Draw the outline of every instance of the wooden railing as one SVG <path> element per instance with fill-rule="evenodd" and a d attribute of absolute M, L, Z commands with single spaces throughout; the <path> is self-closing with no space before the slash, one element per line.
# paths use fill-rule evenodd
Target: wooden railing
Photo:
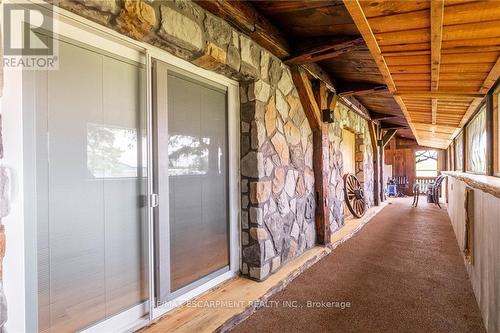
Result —
<path fill-rule="evenodd" d="M 426 191 L 427 189 L 427 185 L 434 182 L 436 178 L 437 177 L 416 177 L 415 179 L 415 183 L 419 185 L 419 192 L 422 193 Z"/>

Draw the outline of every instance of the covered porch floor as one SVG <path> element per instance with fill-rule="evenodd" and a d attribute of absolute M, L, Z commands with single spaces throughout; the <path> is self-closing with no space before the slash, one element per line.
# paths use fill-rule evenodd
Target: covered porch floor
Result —
<path fill-rule="evenodd" d="M 269 299 L 276 305 L 259 309 L 256 313 L 234 328 L 232 332 L 303 332 L 307 331 L 326 332 L 485 332 L 481 316 L 446 209 L 440 209 L 422 199 L 417 209 L 412 207 L 410 198 L 402 198 L 394 200 L 353 238 L 343 244 L 291 282 L 286 288 Z M 317 303 L 314 308 L 307 305 L 311 302 L 350 302 L 350 307 L 343 308 Z M 289 305 L 295 300 L 296 307 Z"/>
<path fill-rule="evenodd" d="M 481 316 L 446 209 L 440 209 L 421 198 L 417 208 L 411 207 L 412 197 L 388 199 L 382 206 L 370 209 L 363 219 L 352 219 L 341 229 L 332 235 L 332 244 L 328 247 L 317 246 L 289 263 L 262 283 L 239 277 L 203 295 L 194 302 L 223 302 L 218 306 L 181 306 L 142 331 L 150 333 L 161 332 L 218 332 L 231 330 L 235 332 L 413 332 L 486 332 Z M 235 307 L 225 305 L 226 301 L 234 302 L 239 300 L 244 302 Z M 257 304 L 265 305 L 256 310 Z"/>

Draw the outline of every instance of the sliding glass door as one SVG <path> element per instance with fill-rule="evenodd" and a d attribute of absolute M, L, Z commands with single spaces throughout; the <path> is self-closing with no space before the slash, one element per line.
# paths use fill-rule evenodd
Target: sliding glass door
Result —
<path fill-rule="evenodd" d="M 154 111 L 156 139 L 155 150 L 155 161 L 156 190 L 160 198 L 160 204 L 155 211 L 155 222 L 157 233 L 156 243 L 158 252 L 156 263 L 157 268 L 156 281 L 158 299 L 160 303 L 173 299 L 206 281 L 229 270 L 230 260 L 229 238 L 228 155 L 227 89 L 217 84 L 174 69 L 156 60 L 153 64 Z"/>
<path fill-rule="evenodd" d="M 144 68 L 142 64 L 104 52 L 70 40 L 61 40 L 59 44 L 59 70 L 39 71 L 34 75 L 33 89 L 35 98 L 36 143 L 38 287 L 38 329 L 44 332 L 72 332 L 86 328 L 142 303 L 148 299 L 146 238 L 145 227 L 146 165 L 144 157 L 145 115 L 141 96 Z"/>
<path fill-rule="evenodd" d="M 61 34 L 43 36 L 58 40 L 59 56 L 58 69 L 23 72 L 23 130 L 27 201 L 25 226 L 31 238 L 26 244 L 30 280 L 26 287 L 30 297 L 28 319 L 30 330 L 51 333 L 83 331 L 107 332 L 128 330 L 168 311 L 172 306 L 162 304 L 170 300 L 186 300 L 233 276 L 239 265 L 237 224 L 239 212 L 238 165 L 238 144 L 229 145 L 230 139 L 237 141 L 239 124 L 237 112 L 227 112 L 237 107 L 238 85 L 220 77 L 210 80 L 213 75 L 163 53 L 157 55 L 179 67 L 151 59 L 150 51 L 127 41 L 112 39 L 105 33 L 96 33 L 60 20 Z M 203 77 L 191 73 L 202 73 Z"/>

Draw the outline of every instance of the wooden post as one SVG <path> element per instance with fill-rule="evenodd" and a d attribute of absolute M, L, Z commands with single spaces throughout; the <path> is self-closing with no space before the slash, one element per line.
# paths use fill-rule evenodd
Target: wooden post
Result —
<path fill-rule="evenodd" d="M 368 122 L 368 123 L 373 153 L 373 174 L 374 182 L 373 187 L 374 205 L 378 207 L 380 200 L 379 192 L 380 180 L 380 174 L 379 147 L 377 143 L 377 125 L 372 121 Z"/>
<path fill-rule="evenodd" d="M 328 183 L 329 147 L 327 125 L 322 122 L 321 114 L 321 110 L 326 107 L 327 102 L 326 95 L 327 92 L 325 83 L 321 81 L 315 81 L 314 87 L 303 69 L 298 67 L 292 67 L 291 70 L 293 80 L 310 126 L 313 132 L 313 169 L 315 177 L 316 208 L 315 213 L 315 220 L 317 239 L 318 244 L 326 245 L 330 243 L 330 227 L 328 201 L 329 190 Z"/>
<path fill-rule="evenodd" d="M 320 244 L 325 245 L 330 243 L 330 227 L 328 201 L 329 190 L 328 183 L 328 172 L 329 150 L 328 133 L 326 124 L 321 124 L 320 127 L 313 130 L 313 166 L 315 178 L 316 206 L 315 215 L 317 238 L 317 242 Z"/>

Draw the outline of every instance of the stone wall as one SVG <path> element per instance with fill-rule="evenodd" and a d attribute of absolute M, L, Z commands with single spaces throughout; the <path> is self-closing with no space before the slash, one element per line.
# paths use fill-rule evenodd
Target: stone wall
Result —
<path fill-rule="evenodd" d="M 57 5 L 133 38 L 152 44 L 201 67 L 224 75 L 240 82 L 241 119 L 241 217 L 241 273 L 257 280 L 263 280 L 287 261 L 299 255 L 314 245 L 316 237 L 314 219 L 315 206 L 314 197 L 314 175 L 312 169 L 312 133 L 292 81 L 289 68 L 266 50 L 223 20 L 207 12 L 189 0 L 157 1 L 142 1 L 58 0 Z M 360 135 L 359 148 L 363 151 L 364 181 L 368 194 L 373 188 L 372 175 L 367 176 L 368 168 L 365 164 L 371 165 L 371 146 L 365 142 L 369 136 L 362 119 L 339 104 L 335 124 L 330 126 L 331 173 L 330 178 L 331 191 L 330 202 L 333 231 L 343 225 L 342 200 L 342 159 L 339 149 L 342 125 L 354 130 Z"/>
<path fill-rule="evenodd" d="M 279 268 L 281 264 L 298 255 L 315 244 L 314 206 L 314 176 L 312 168 L 312 133 L 299 100 L 288 69 L 276 62 L 276 73 L 271 72 L 258 82 L 241 86 L 241 126 L 242 224 L 242 273 L 256 279 L 263 279 L 271 272 Z M 261 69 L 267 65 L 268 59 L 261 62 Z"/>
<path fill-rule="evenodd" d="M 349 107 L 337 102 L 335 110 L 335 122 L 329 125 L 328 132 L 330 155 L 329 164 L 330 168 L 329 183 L 329 195 L 328 202 L 330 213 L 330 224 L 331 232 L 333 233 L 344 225 L 345 215 L 344 217 L 343 166 L 343 160 L 340 148 L 342 140 L 342 129 L 345 128 L 353 131 L 356 135 L 355 150 L 356 168 L 356 176 L 363 185 L 366 199 L 369 207 L 373 206 L 373 184 L 374 180 L 373 165 L 373 151 L 369 134 L 369 130 L 367 121 L 357 114 L 349 110 Z"/>

